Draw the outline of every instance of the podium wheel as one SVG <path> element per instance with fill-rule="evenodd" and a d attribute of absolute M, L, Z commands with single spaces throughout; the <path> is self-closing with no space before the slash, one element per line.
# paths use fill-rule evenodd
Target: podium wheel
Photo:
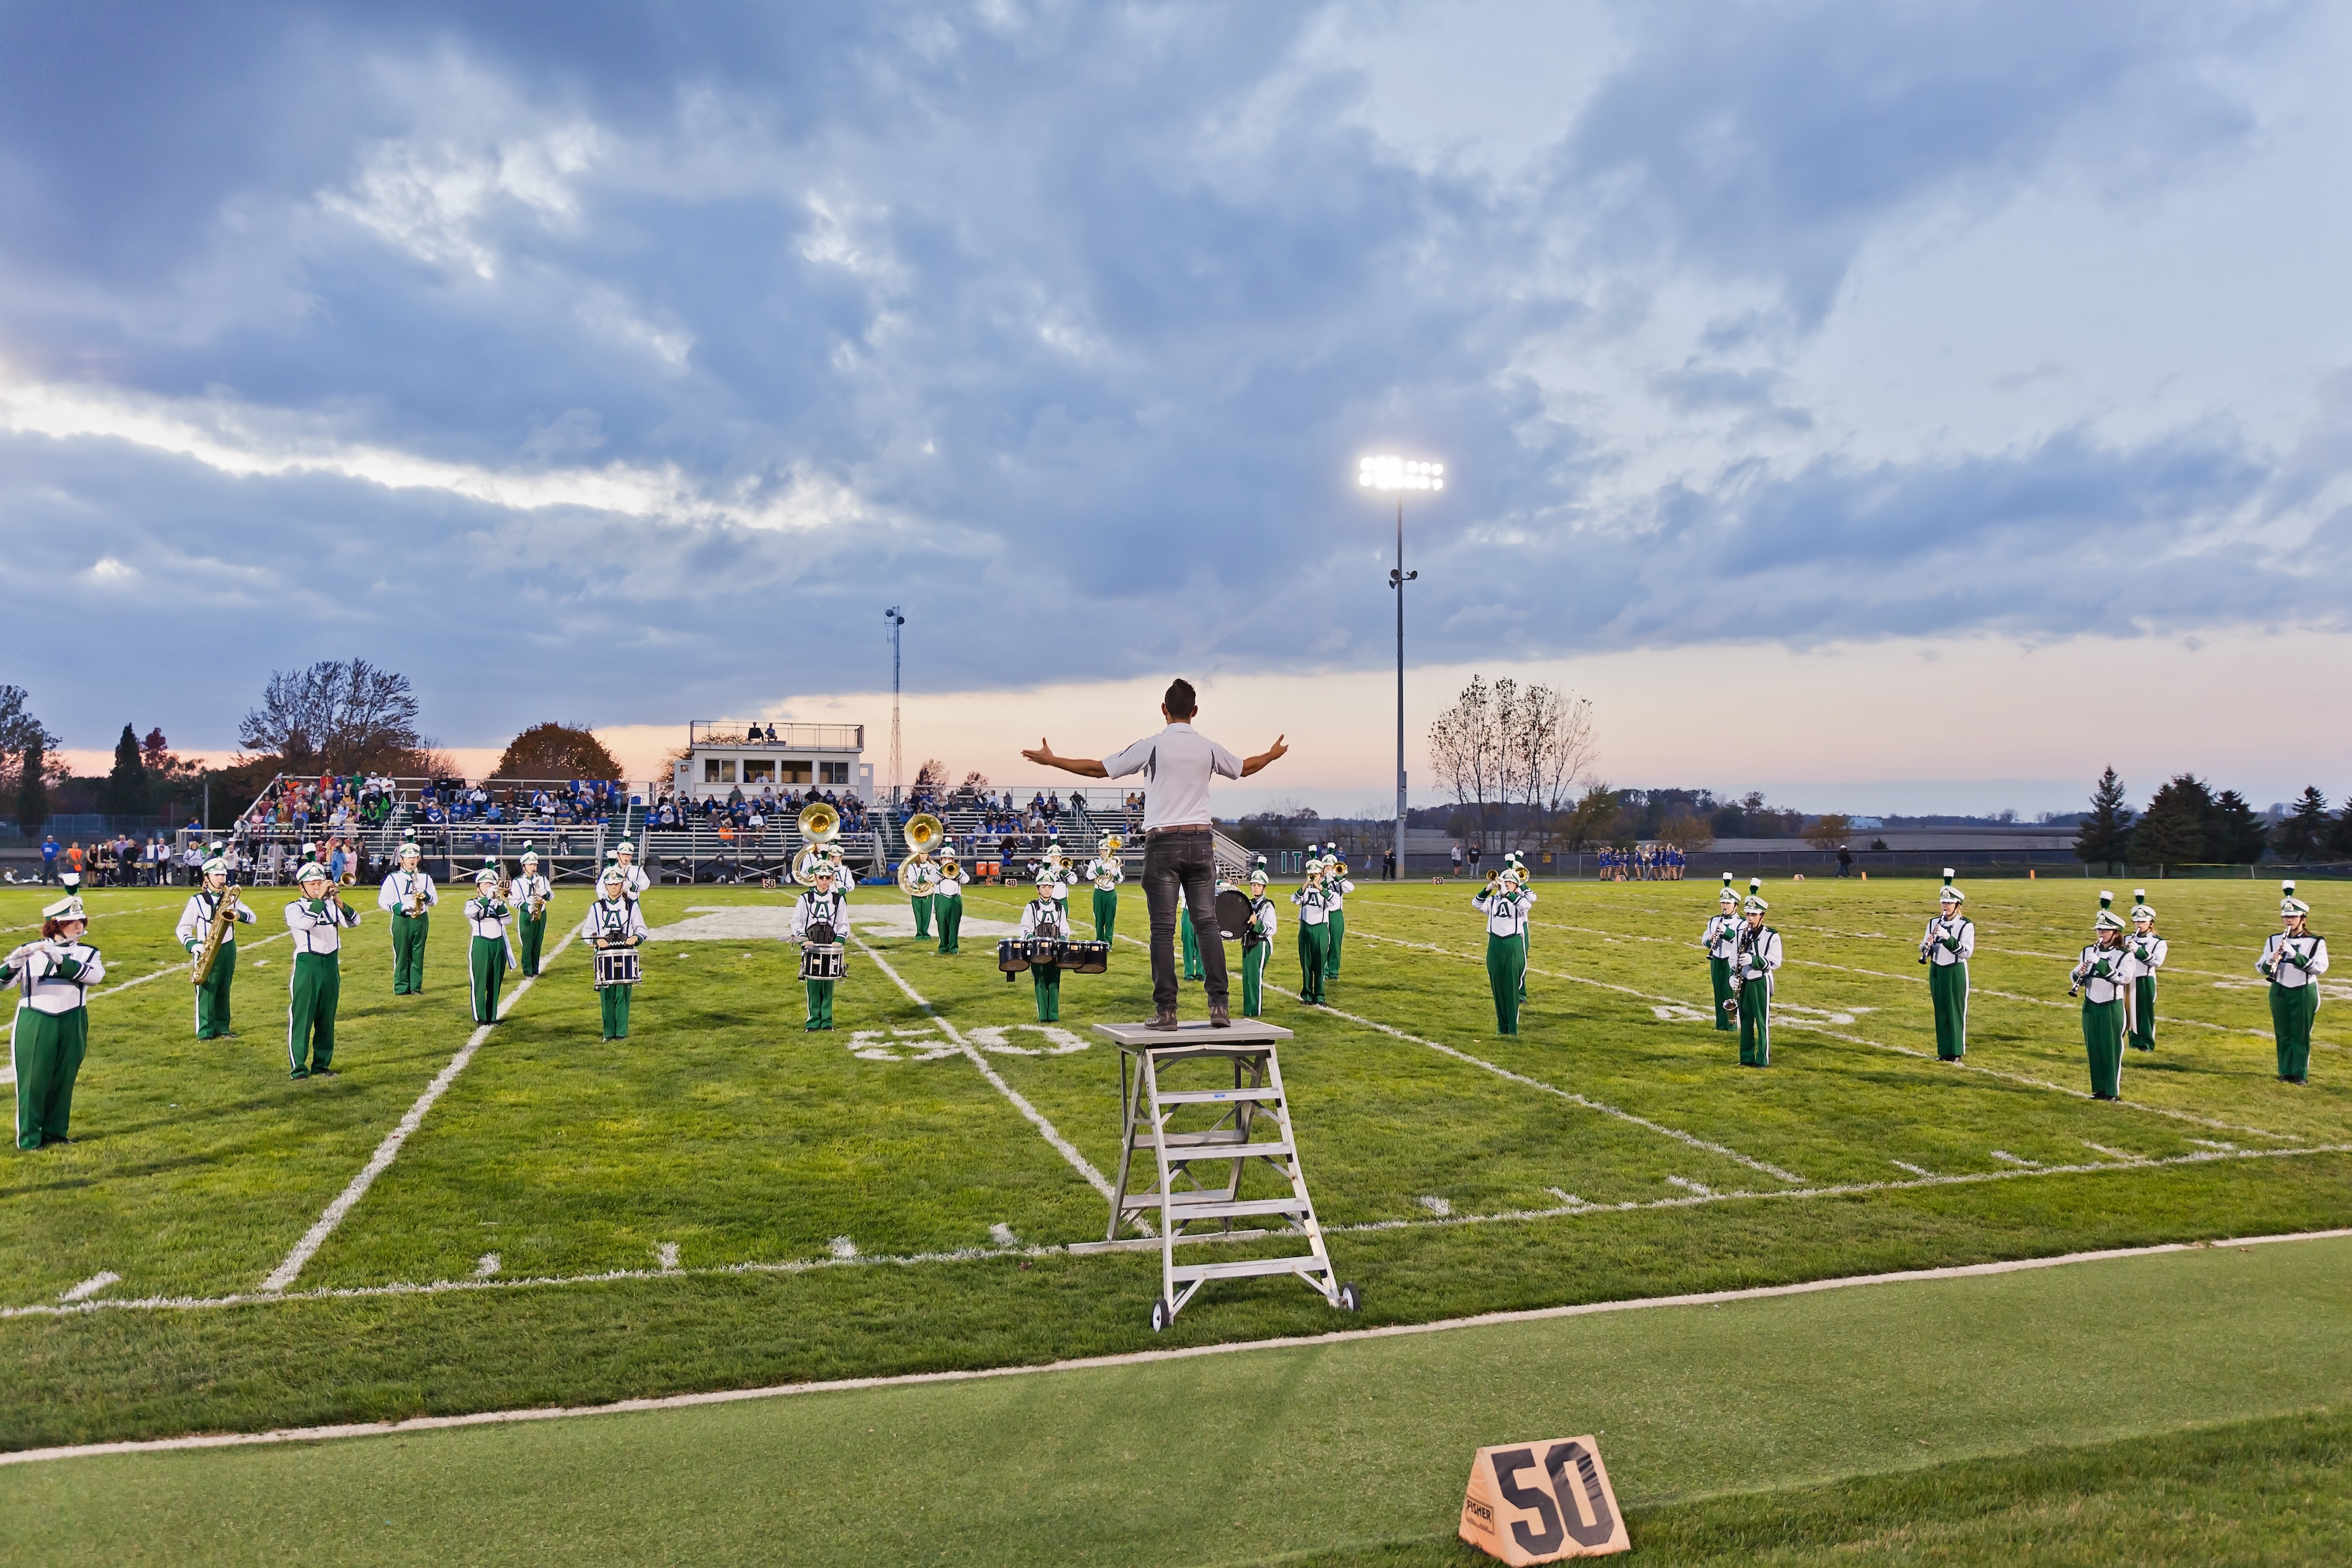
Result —
<path fill-rule="evenodd" d="M 1173 1321 L 1174 1310 L 1166 1298 L 1161 1298 L 1154 1301 L 1150 1310 L 1150 1327 L 1155 1333 L 1164 1332 Z"/>
<path fill-rule="evenodd" d="M 1344 1282 L 1339 1288 L 1338 1304 L 1340 1310 L 1353 1313 L 1360 1310 L 1361 1299 L 1359 1288 L 1354 1282 Z"/>

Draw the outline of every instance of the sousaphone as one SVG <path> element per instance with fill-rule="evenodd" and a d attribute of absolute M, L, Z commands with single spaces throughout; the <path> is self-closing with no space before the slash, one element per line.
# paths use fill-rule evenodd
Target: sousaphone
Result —
<path fill-rule="evenodd" d="M 945 826 L 939 817 L 929 813 L 920 813 L 909 819 L 903 831 L 910 852 L 899 867 L 898 878 L 900 889 L 910 897 L 916 896 L 919 890 L 914 875 L 919 865 L 929 863 L 931 851 L 942 843 L 945 837 Z"/>
<path fill-rule="evenodd" d="M 795 881 L 803 886 L 814 886 L 815 869 L 819 862 L 833 861 L 835 857 L 829 847 L 841 831 L 840 815 L 835 807 L 818 800 L 803 807 L 796 820 L 797 830 L 808 843 L 794 858 L 793 873 Z"/>

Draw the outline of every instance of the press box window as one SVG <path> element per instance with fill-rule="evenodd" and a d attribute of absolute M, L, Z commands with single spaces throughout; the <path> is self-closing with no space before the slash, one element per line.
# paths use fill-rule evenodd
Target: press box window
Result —
<path fill-rule="evenodd" d="M 743 784 L 774 784 L 776 777 L 776 763 L 772 760 L 746 759 L 743 763 Z"/>
<path fill-rule="evenodd" d="M 705 759 L 704 783 L 709 784 L 725 783 L 731 784 L 735 782 L 735 762 L 731 759 Z"/>
<path fill-rule="evenodd" d="M 821 777 L 819 781 L 821 784 L 845 786 L 849 784 L 850 763 L 845 762 L 824 762 L 819 764 Z"/>
<path fill-rule="evenodd" d="M 808 784 L 811 781 L 811 764 L 805 761 L 788 761 L 782 763 L 782 773 L 781 782 L 792 784 Z"/>

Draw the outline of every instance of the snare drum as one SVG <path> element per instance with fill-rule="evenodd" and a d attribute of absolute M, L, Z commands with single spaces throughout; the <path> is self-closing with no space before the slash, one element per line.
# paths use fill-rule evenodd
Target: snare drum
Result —
<path fill-rule="evenodd" d="M 1110 943 L 1107 942 L 1073 941 L 1065 944 L 1062 963 L 1071 973 L 1082 974 L 1102 973 L 1107 971 L 1110 952 Z"/>
<path fill-rule="evenodd" d="M 1007 977 L 1029 968 L 1031 962 L 1027 951 L 1030 944 L 1023 939 L 1006 938 L 998 942 L 998 962 L 1000 969 Z"/>
<path fill-rule="evenodd" d="M 803 981 L 837 981 L 844 978 L 845 972 L 845 946 L 838 943 L 814 943 L 803 947 L 802 954 L 801 977 Z"/>
<path fill-rule="evenodd" d="M 637 985 L 641 979 L 640 954 L 634 948 L 613 948 L 597 951 L 594 955 L 596 990 L 614 985 Z"/>

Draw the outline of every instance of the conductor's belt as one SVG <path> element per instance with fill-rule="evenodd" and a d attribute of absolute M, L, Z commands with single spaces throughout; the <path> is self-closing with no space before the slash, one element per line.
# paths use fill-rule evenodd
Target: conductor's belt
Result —
<path fill-rule="evenodd" d="M 1144 836 L 1148 840 L 1183 836 L 1210 836 L 1213 830 L 1207 825 L 1190 825 L 1147 829 Z"/>

